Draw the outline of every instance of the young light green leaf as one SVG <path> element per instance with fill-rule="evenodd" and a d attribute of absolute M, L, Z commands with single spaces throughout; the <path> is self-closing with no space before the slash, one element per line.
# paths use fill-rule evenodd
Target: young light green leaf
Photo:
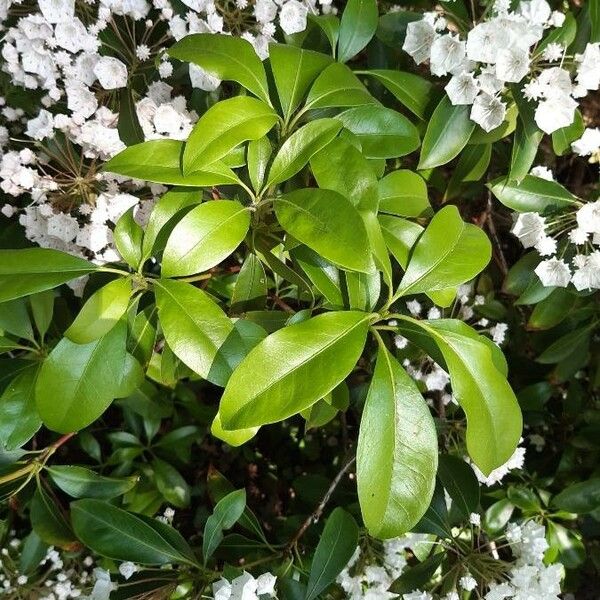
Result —
<path fill-rule="evenodd" d="M 87 498 L 71 502 L 71 520 L 76 535 L 85 545 L 102 556 L 121 561 L 134 561 L 138 564 L 147 565 L 159 565 L 173 563 L 183 563 L 195 566 L 196 562 L 193 553 L 185 541 L 175 529 L 154 519 L 128 512 L 102 500 Z"/>
<path fill-rule="evenodd" d="M 470 118 L 470 106 L 464 105 L 452 105 L 447 95 L 445 94 L 430 118 L 423 141 L 418 169 L 428 169 L 445 164 L 457 156 L 466 145 L 475 128 L 475 124 Z"/>
<path fill-rule="evenodd" d="M 332 107 L 348 107 L 366 104 L 377 104 L 377 100 L 372 96 L 360 81 L 346 65 L 335 62 L 328 67 L 317 77 L 310 90 L 305 105 L 305 109 L 309 109 Z"/>
<path fill-rule="evenodd" d="M 218 502 L 215 507 L 213 513 L 206 522 L 203 539 L 203 560 L 205 565 L 223 539 L 223 531 L 232 528 L 242 515 L 246 507 L 246 491 L 242 489 L 231 492 Z"/>
<path fill-rule="evenodd" d="M 422 177 L 415 172 L 405 169 L 389 172 L 379 183 L 379 211 L 403 217 L 418 217 L 432 210 L 429 202 L 426 184 Z"/>
<path fill-rule="evenodd" d="M 30 296 L 29 300 L 34 321 L 38 332 L 42 339 L 43 339 L 51 323 L 54 312 L 54 308 L 55 294 L 54 290 L 47 290 Z"/>
<path fill-rule="evenodd" d="M 355 309 L 363 311 L 370 311 L 374 310 L 381 294 L 381 278 L 379 273 L 376 271 L 372 273 L 345 272 L 344 277 L 346 285 L 347 307 L 351 309 Z"/>
<path fill-rule="evenodd" d="M 206 111 L 195 125 L 185 145 L 182 160 L 182 167 L 185 175 L 201 170 L 222 158 L 239 145 L 246 141 L 259 139 L 266 135 L 278 119 L 277 115 L 270 106 L 259 100 L 245 96 L 238 96 L 218 102 Z"/>
<path fill-rule="evenodd" d="M 435 424 L 425 401 L 412 379 L 381 343 L 379 349 L 375 370 L 363 411 L 360 427 L 357 451 L 357 485 L 363 519 L 371 535 L 380 538 L 398 537 L 411 529 L 421 518 L 427 510 L 434 490 L 438 456 L 437 439 Z"/>
<path fill-rule="evenodd" d="M 291 45 L 279 44 L 270 44 L 269 49 L 269 57 L 283 114 L 286 119 L 297 109 L 314 80 L 332 61 L 330 57 L 321 53 L 303 49 Z"/>
<path fill-rule="evenodd" d="M 568 208 L 577 202 L 577 198 L 559 183 L 530 175 L 525 175 L 521 182 L 510 181 L 502 177 L 489 182 L 488 187 L 500 202 L 513 210 L 520 212 L 543 212 L 549 208 Z"/>
<path fill-rule="evenodd" d="M 50 429 L 63 433 L 72 432 L 84 428 L 100 416 L 118 395 L 126 353 L 126 324 L 122 320 L 103 337 L 88 344 L 75 344 L 65 337 L 60 341 L 44 362 L 37 380 L 35 393 L 38 411 L 45 425 Z"/>
<path fill-rule="evenodd" d="M 254 190 L 257 191 L 262 188 L 265 178 L 269 161 L 272 153 L 272 146 L 267 136 L 257 140 L 249 141 L 247 149 L 247 163 L 248 173 Z"/>
<path fill-rule="evenodd" d="M 283 420 L 305 409 L 324 396 L 341 382 L 351 372 L 362 352 L 367 334 L 369 315 L 351 311 L 326 313 L 297 324 L 291 325 L 277 331 L 258 344 L 239 365 L 230 378 L 221 400 L 220 411 L 223 427 L 227 429 L 238 429 L 254 427 Z M 286 356 L 286 361 L 278 360 L 284 351 Z"/>
<path fill-rule="evenodd" d="M 248 41 L 236 36 L 207 33 L 197 33 L 185 37 L 169 48 L 168 54 L 172 57 L 182 61 L 191 62 L 198 65 L 212 75 L 222 80 L 234 80 L 266 103 L 270 103 L 267 80 L 263 65 L 253 47 Z"/>
<path fill-rule="evenodd" d="M 132 292 L 132 283 L 130 278 L 119 277 L 96 291 L 86 302 L 70 327 L 66 330 L 65 335 L 68 339 L 77 344 L 87 344 L 107 334 L 117 323 L 126 312 Z"/>
<path fill-rule="evenodd" d="M 332 264 L 306 246 L 302 245 L 295 248 L 290 252 L 292 256 L 316 288 L 333 307 L 340 308 L 344 307 L 344 301 L 341 290 L 340 273 L 337 267 Z"/>
<path fill-rule="evenodd" d="M 336 119 L 326 118 L 311 121 L 293 133 L 282 145 L 274 159 L 269 171 L 266 187 L 280 183 L 289 179 L 297 173 L 307 164 L 311 157 L 329 144 L 336 136 L 342 127 L 342 123 Z"/>
<path fill-rule="evenodd" d="M 237 248 L 246 235 L 250 222 L 250 212 L 237 201 L 227 200 L 217 200 L 203 203 L 190 211 L 177 223 L 168 239 L 163 255 L 162 275 L 166 277 L 175 277 L 189 275 L 206 271 L 223 261 Z"/>
<path fill-rule="evenodd" d="M 51 249 L 41 248 L 29 248 L 16 250 L 0 250 L 0 302 L 4 302 L 56 287 L 62 284 L 95 271 L 98 267 L 90 262 L 63 252 Z"/>
<path fill-rule="evenodd" d="M 373 36 L 377 28 L 378 20 L 378 9 L 376 0 L 349 0 L 346 4 L 341 18 L 339 34 L 337 58 L 339 62 L 345 63 L 361 51 L 366 46 Z"/>
<path fill-rule="evenodd" d="M 416 244 L 409 263 L 395 296 L 400 297 L 408 294 L 433 292 L 457 286 L 471 279 L 484 269 L 491 257 L 491 244 L 483 231 L 474 225 L 463 222 L 456 207 L 447 205 L 436 214 Z"/>
<path fill-rule="evenodd" d="M 418 130 L 405 116 L 398 112 L 382 106 L 358 106 L 342 112 L 335 117 L 343 122 L 344 127 L 356 135 L 362 147 L 362 153 L 366 158 L 375 159 L 384 159 L 400 157 L 410 153 L 419 147 L 420 141 Z"/>
<path fill-rule="evenodd" d="M 417 75 L 411 73 L 393 70 L 375 69 L 376 70 L 358 71 L 355 73 L 373 77 L 387 88 L 392 95 L 411 112 L 421 119 L 425 119 L 428 106 L 432 97 L 432 91 L 433 85 L 427 80 Z"/>
<path fill-rule="evenodd" d="M 122 215 L 116 223 L 113 235 L 115 245 L 119 253 L 128 264 L 136 270 L 142 258 L 142 243 L 144 232 L 141 226 L 134 220 L 134 206 Z"/>
<path fill-rule="evenodd" d="M 382 228 L 384 239 L 390 251 L 400 266 L 405 269 L 408 264 L 410 253 L 413 247 L 423 232 L 423 228 L 417 224 L 402 218 L 390 215 L 379 215 L 378 219 Z"/>
<path fill-rule="evenodd" d="M 216 303 L 203 291 L 188 283 L 160 279 L 155 281 L 155 292 L 161 326 L 167 342 L 175 355 L 190 368 L 204 378 L 207 378 L 211 370 L 215 368 L 215 364 L 226 360 L 218 351 L 233 330 L 233 326 L 230 320 Z"/>
<path fill-rule="evenodd" d="M 316 188 L 305 188 L 285 194 L 275 200 L 275 210 L 277 218 L 282 227 L 295 238 L 310 247 L 326 259 L 343 268 L 363 272 L 369 272 L 373 269 L 366 229 L 358 211 L 345 197 L 335 191 Z"/>
<path fill-rule="evenodd" d="M 72 465 L 55 465 L 46 469 L 51 479 L 63 492 L 74 498 L 89 498 L 110 499 L 123 495 L 135 486 L 139 478 L 135 475 L 122 478 L 102 476 L 85 467 Z"/>
<path fill-rule="evenodd" d="M 200 187 L 227 184 L 235 184 L 238 180 L 232 170 L 221 162 L 216 162 L 184 175 L 181 169 L 181 160 L 184 149 L 184 143 L 176 140 L 162 139 L 148 141 L 128 147 L 104 164 L 104 170 L 137 179 L 166 184 L 193 187 Z"/>
<path fill-rule="evenodd" d="M 246 429 L 234 430 L 229 431 L 223 429 L 219 413 L 216 414 L 211 426 L 211 434 L 231 446 L 238 447 L 242 445 L 251 439 L 257 434 L 259 427 L 254 427 Z"/>
<path fill-rule="evenodd" d="M 264 308 L 267 295 L 267 280 L 265 271 L 261 261 L 257 258 L 255 254 L 249 254 L 243 264 L 236 280 L 231 299 L 231 309 L 235 312 L 243 312 L 254 309 L 259 310 Z"/>
<path fill-rule="evenodd" d="M 347 512 L 338 506 L 333 510 L 326 523 L 318 543 L 312 563 L 306 592 L 305 600 L 313 600 L 332 583 L 349 561 L 356 549 L 358 541 L 358 527 L 353 517 Z"/>

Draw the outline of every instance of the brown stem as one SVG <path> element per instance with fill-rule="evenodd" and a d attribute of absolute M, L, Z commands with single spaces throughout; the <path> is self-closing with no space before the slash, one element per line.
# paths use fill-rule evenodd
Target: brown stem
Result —
<path fill-rule="evenodd" d="M 488 191 L 488 204 L 486 213 L 486 223 L 496 251 L 495 256 L 503 275 L 506 276 L 508 272 L 509 268 L 505 257 L 502 248 L 493 219 L 493 215 L 491 193 Z"/>

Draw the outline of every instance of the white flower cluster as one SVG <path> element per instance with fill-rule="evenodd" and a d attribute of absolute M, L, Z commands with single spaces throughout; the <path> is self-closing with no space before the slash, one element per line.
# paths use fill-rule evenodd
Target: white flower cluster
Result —
<path fill-rule="evenodd" d="M 571 147 L 574 153 L 580 156 L 590 156 L 589 162 L 598 163 L 600 162 L 600 128 L 586 128 L 580 138 L 572 143 Z"/>
<path fill-rule="evenodd" d="M 256 600 L 267 597 L 274 598 L 275 592 L 276 576 L 267 572 L 255 578 L 249 573 L 244 571 L 244 573 L 230 582 L 223 578 L 212 584 L 214 600 Z"/>
<path fill-rule="evenodd" d="M 546 0 L 522 0 L 515 12 L 510 12 L 510 3 L 506 0 L 496 0 L 492 16 L 472 28 L 464 40 L 448 29 L 448 21 L 436 13 L 425 13 L 423 20 L 409 23 L 403 49 L 411 55 L 418 65 L 429 60 L 431 74 L 438 76 L 452 75 L 445 88 L 452 105 L 471 105 L 470 118 L 488 132 L 500 126 L 505 119 L 507 106 L 502 98 L 507 91 L 507 84 L 520 84 L 525 97 L 530 101 L 537 101 L 534 118 L 540 130 L 549 133 L 573 123 L 578 98 L 586 95 L 589 90 L 597 90 L 600 84 L 600 43 L 588 44 L 583 54 L 570 58 L 576 72 L 574 84 L 571 79 L 571 74 L 565 67 L 565 49 L 559 43 L 549 43 L 541 52 L 531 51 L 542 38 L 546 28 L 562 26 L 565 18 L 563 13 L 552 10 Z"/>
<path fill-rule="evenodd" d="M 545 287 L 566 287 L 571 283 L 578 291 L 600 289 L 600 199 L 595 201 L 575 204 L 573 209 L 547 218 L 536 212 L 519 213 L 511 230 L 517 237 L 525 248 L 534 248 L 543 257 L 550 257 L 541 261 L 536 268 L 535 272 Z M 569 264 L 564 256 L 574 255 Z M 563 242 L 559 249 L 559 239 Z"/>
<path fill-rule="evenodd" d="M 518 446 L 507 462 L 493 470 L 489 475 L 485 476 L 476 465 L 467 460 L 471 465 L 479 482 L 486 486 L 491 486 L 501 482 L 508 473 L 514 470 L 522 469 L 525 461 L 526 448 Z M 519 441 L 522 443 L 523 439 Z"/>

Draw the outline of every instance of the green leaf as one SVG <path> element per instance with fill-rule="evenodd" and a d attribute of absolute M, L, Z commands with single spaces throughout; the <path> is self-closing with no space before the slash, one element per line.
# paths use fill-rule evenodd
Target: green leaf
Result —
<path fill-rule="evenodd" d="M 38 411 L 45 425 L 50 429 L 63 433 L 76 431 L 85 427 L 98 418 L 118 395 L 125 354 L 126 325 L 122 320 L 105 336 L 88 344 L 76 344 L 65 338 L 60 341 L 44 362 L 37 380 L 35 393 Z"/>
<path fill-rule="evenodd" d="M 398 112 L 382 106 L 358 106 L 342 112 L 335 117 L 343 122 L 345 128 L 355 134 L 360 142 L 364 157 L 372 159 L 384 159 L 400 157 L 410 153 L 419 147 L 420 141 L 418 130 L 405 116 Z"/>
<path fill-rule="evenodd" d="M 38 414 L 35 403 L 35 386 L 39 371 L 39 365 L 34 365 L 20 372 L 5 389 L 0 398 L 0 444 L 9 451 L 22 446 L 29 441 L 41 426 L 41 420 Z"/>
<path fill-rule="evenodd" d="M 278 221 L 287 232 L 331 262 L 345 269 L 363 272 L 372 271 L 372 263 L 366 229 L 358 211 L 345 197 L 335 191 L 315 188 L 304 188 L 285 194 L 275 200 L 275 210 Z"/>
<path fill-rule="evenodd" d="M 428 407 L 415 383 L 381 342 L 375 369 L 361 419 L 357 451 L 357 480 L 359 500 L 364 522 L 371 535 L 380 538 L 398 537 L 411 529 L 421 518 L 427 509 L 434 490 L 438 456 L 436 429 Z"/>
<path fill-rule="evenodd" d="M 229 431 L 223 429 L 219 413 L 217 413 L 211 426 L 211 434 L 231 446 L 238 447 L 242 445 L 251 439 L 257 434 L 259 427 L 254 427 L 245 429 L 233 430 Z"/>
<path fill-rule="evenodd" d="M 552 144 L 554 153 L 558 156 L 562 156 L 563 155 L 571 150 L 571 144 L 582 136 L 585 129 L 585 125 L 580 111 L 576 109 L 573 122 L 567 126 L 557 130 L 552 133 Z"/>
<path fill-rule="evenodd" d="M 267 171 L 268 164 L 272 153 L 272 147 L 268 137 L 264 137 L 257 140 L 249 141 L 247 149 L 247 161 L 248 173 L 254 190 L 257 191 L 262 188 Z"/>
<path fill-rule="evenodd" d="M 508 178 L 512 180 L 520 181 L 527 175 L 531 168 L 535 159 L 539 146 L 544 134 L 537 126 L 534 118 L 535 112 L 530 102 L 525 99 L 519 87 L 515 84 L 511 88 L 518 110 L 518 115 L 517 126 L 512 151 L 509 174 Z"/>
<path fill-rule="evenodd" d="M 455 521 L 458 522 L 464 519 L 468 519 L 469 515 L 478 509 L 480 497 L 480 487 L 476 476 L 471 467 L 462 459 L 451 455 L 443 454 L 439 457 L 438 477 L 452 501 L 452 505 L 450 510 L 451 516 L 456 515 Z"/>
<path fill-rule="evenodd" d="M 204 530 L 203 543 L 203 559 L 205 565 L 223 539 L 223 531 L 232 528 L 242 515 L 246 507 L 246 493 L 244 489 L 240 489 L 232 492 L 227 495 L 218 502 L 215 507 L 213 513 L 206 522 Z"/>
<path fill-rule="evenodd" d="M 195 125 L 185 145 L 182 160 L 183 171 L 186 176 L 192 172 L 200 170 L 224 157 L 232 150 L 245 141 L 259 139 L 266 135 L 278 119 L 277 115 L 270 106 L 259 100 L 244 96 L 239 96 L 218 102 L 206 111 Z"/>
<path fill-rule="evenodd" d="M 149 217 L 148 223 L 145 228 L 142 247 L 143 261 L 147 260 L 151 256 L 163 250 L 167 239 L 176 223 L 176 217 L 180 211 L 188 210 L 202 201 L 202 195 L 199 190 L 180 188 L 173 188 L 161 197 L 155 205 Z"/>
<path fill-rule="evenodd" d="M 590 0 L 589 4 L 589 14 L 591 29 L 590 37 L 589 42 L 592 43 L 600 42 L 600 4 L 599 0 Z"/>
<path fill-rule="evenodd" d="M 34 333 L 26 301 L 24 298 L 19 298 L 6 302 L 0 303 L 0 329 L 5 333 L 10 334 L 18 338 L 24 338 L 31 341 L 35 339 Z"/>
<path fill-rule="evenodd" d="M 217 265 L 234 252 L 247 234 L 250 223 L 250 211 L 235 200 L 217 200 L 206 202 L 191 210 L 177 223 L 168 239 L 163 255 L 162 272 L 163 277 L 178 277 L 203 272 Z"/>
<path fill-rule="evenodd" d="M 418 217 L 431 211 L 431 206 L 429 202 L 426 184 L 422 177 L 410 170 L 403 169 L 389 173 L 379 181 L 379 211 L 385 213 L 406 217 Z"/>
<path fill-rule="evenodd" d="M 346 4 L 341 18 L 338 45 L 337 60 L 343 63 L 345 63 L 361 51 L 368 43 L 375 33 L 378 23 L 378 9 L 376 0 L 349 0 Z"/>
<path fill-rule="evenodd" d="M 340 274 L 338 269 L 331 263 L 309 248 L 303 245 L 292 249 L 291 254 L 294 259 L 305 273 L 316 288 L 326 299 L 333 307 L 340 308 L 344 306 L 344 302 L 340 285 Z"/>
<path fill-rule="evenodd" d="M 405 269 L 408 264 L 410 253 L 423 231 L 421 226 L 405 219 L 389 215 L 379 215 L 378 218 L 381 226 L 384 239 L 390 251 L 400 266 Z"/>
<path fill-rule="evenodd" d="M 261 61 L 253 47 L 248 41 L 236 36 L 208 33 L 199 33 L 186 36 L 169 48 L 168 52 L 170 56 L 179 60 L 197 64 L 212 75 L 222 80 L 234 80 L 266 103 L 270 103 L 266 75 Z"/>
<path fill-rule="evenodd" d="M 295 46 L 282 44 L 269 44 L 269 56 L 275 82 L 283 114 L 286 119 L 297 109 L 308 90 L 316 78 L 332 61 L 327 55 L 299 48 Z"/>
<path fill-rule="evenodd" d="M 214 365 L 225 360 L 219 350 L 233 330 L 233 324 L 217 304 L 202 290 L 188 283 L 161 279 L 155 281 L 155 292 L 161 326 L 167 343 L 177 357 L 190 368 L 204 378 L 207 378 Z"/>
<path fill-rule="evenodd" d="M 467 416 L 467 427 L 466 438 L 467 449 L 474 462 L 484 474 L 488 474 L 494 469 L 504 464 L 512 455 L 519 441 L 522 429 L 522 417 L 517 400 L 505 377 L 498 369 L 491 348 L 476 337 L 467 336 L 456 332 L 451 320 L 419 321 L 405 317 L 411 324 L 405 328 L 402 322 L 401 330 L 410 340 L 410 330 L 419 330 L 433 340 L 442 354 L 451 378 L 451 383 L 454 395 Z"/>
<path fill-rule="evenodd" d="M 72 549 L 77 547 L 75 535 L 63 513 L 61 508 L 44 490 L 39 484 L 31 500 L 29 516 L 32 528 L 35 532 L 45 543 L 67 549 Z"/>
<path fill-rule="evenodd" d="M 119 114 L 117 128 L 119 137 L 124 144 L 129 146 L 143 142 L 145 137 L 139 121 L 133 96 L 133 91 L 129 84 L 126 88 L 122 88 L 119 93 Z"/>
<path fill-rule="evenodd" d="M 378 81 L 403 105 L 414 114 L 421 119 L 425 119 L 427 115 L 427 108 L 431 100 L 433 85 L 427 80 L 417 75 L 411 73 L 393 70 L 375 69 L 376 70 L 360 71 L 356 72 L 370 77 L 374 77 Z"/>
<path fill-rule="evenodd" d="M 159 565 L 173 563 L 184 563 L 195 566 L 195 559 L 191 550 L 179 533 L 171 527 L 152 518 L 145 517 L 128 512 L 101 500 L 87 498 L 71 502 L 71 518 L 74 530 L 78 538 L 88 547 L 102 556 L 116 560 L 131 561 L 144 565 Z"/>
<path fill-rule="evenodd" d="M 132 283 L 130 278 L 119 277 L 96 291 L 87 301 L 69 328 L 65 332 L 66 337 L 77 344 L 87 344 L 104 336 L 115 326 L 127 310 L 132 292 Z"/>
<path fill-rule="evenodd" d="M 484 522 L 484 526 L 485 530 L 493 534 L 499 533 L 501 531 L 505 528 L 513 513 L 515 508 L 513 504 L 506 498 L 494 503 L 486 510 Z"/>
<path fill-rule="evenodd" d="M 495 179 L 488 184 L 489 188 L 499 201 L 507 207 L 519 212 L 543 212 L 547 209 L 552 208 L 560 209 L 571 207 L 578 199 L 559 183 L 530 175 L 525 175 L 521 182 L 510 181 L 502 177 Z"/>
<path fill-rule="evenodd" d="M 470 106 L 464 105 L 452 105 L 448 96 L 444 96 L 431 116 L 422 144 L 421 154 L 418 169 L 428 169 L 445 164 L 457 156 L 466 145 L 475 128 L 475 124 L 470 118 Z"/>
<path fill-rule="evenodd" d="M 0 250 L 0 302 L 3 302 L 57 287 L 62 284 L 95 271 L 98 267 L 90 262 L 63 252 L 51 249 L 39 248 L 29 248 L 17 250 Z"/>
<path fill-rule="evenodd" d="M 445 556 L 445 552 L 440 552 L 431 556 L 422 562 L 408 568 L 390 585 L 389 591 L 396 594 L 407 594 L 412 591 L 426 586 L 431 580 L 441 564 Z"/>
<path fill-rule="evenodd" d="M 64 492 L 73 498 L 91 498 L 110 499 L 123 495 L 134 487 L 139 479 L 137 475 L 122 478 L 102 476 L 87 468 L 73 465 L 58 465 L 46 468 L 53 482 Z"/>
<path fill-rule="evenodd" d="M 141 226 L 135 221 L 133 213 L 135 208 L 132 207 L 121 216 L 117 222 L 113 234 L 114 242 L 119 253 L 128 264 L 135 269 L 137 269 L 142 258 L 142 243 L 144 232 Z"/>
<path fill-rule="evenodd" d="M 35 531 L 31 531 L 26 537 L 20 550 L 20 556 L 18 564 L 19 572 L 25 575 L 29 575 L 37 570 L 40 564 L 46 557 L 48 550 L 48 545 L 39 538 Z"/>
<path fill-rule="evenodd" d="M 168 503 L 176 507 L 183 508 L 189 506 L 191 495 L 190 487 L 180 473 L 171 465 L 167 462 L 155 457 L 151 464 L 153 468 L 157 487 L 160 492 Z"/>
<path fill-rule="evenodd" d="M 366 104 L 377 104 L 376 100 L 347 66 L 340 63 L 333 63 L 320 74 L 313 84 L 306 99 L 305 110 L 309 109 L 332 107 L 348 107 Z"/>
<path fill-rule="evenodd" d="M 260 260 L 253 254 L 249 254 L 246 258 L 241 268 L 235 283 L 231 299 L 231 309 L 235 312 L 244 312 L 247 310 L 259 310 L 264 308 L 267 295 L 267 280 L 264 268 Z"/>
<path fill-rule="evenodd" d="M 575 352 L 586 352 L 592 332 L 595 327 L 595 323 L 593 322 L 584 326 L 581 326 L 558 338 L 552 343 L 537 357 L 536 362 L 544 364 L 551 364 L 558 363 L 567 358 Z"/>
<path fill-rule="evenodd" d="M 48 290 L 32 295 L 29 299 L 33 317 L 37 330 L 41 338 L 43 339 L 51 323 L 54 311 L 55 292 L 52 290 Z"/>
<path fill-rule="evenodd" d="M 576 302 L 577 298 L 575 295 L 563 288 L 556 288 L 549 296 L 538 303 L 534 308 L 527 323 L 527 329 L 532 330 L 544 330 L 552 328 L 562 322 L 569 314 Z"/>
<path fill-rule="evenodd" d="M 446 200 L 452 199 L 458 196 L 464 182 L 478 181 L 485 175 L 491 159 L 492 153 L 492 144 L 468 144 L 461 153 L 460 157 L 453 171 L 444 196 Z"/>
<path fill-rule="evenodd" d="M 269 171 L 266 187 L 278 184 L 291 178 L 297 173 L 308 163 L 312 156 L 328 145 L 336 136 L 343 125 L 336 119 L 324 118 L 311 121 L 293 133 L 282 145 L 274 159 Z"/>
<path fill-rule="evenodd" d="M 378 199 L 377 178 L 370 164 L 358 149 L 343 138 L 336 138 L 323 149 L 311 158 L 311 169 L 319 187 L 336 191 L 344 196 L 361 211 L 373 212 L 377 211 Z"/>
<path fill-rule="evenodd" d="M 311 566 L 310 574 L 305 596 L 305 600 L 313 600 L 333 582 L 349 561 L 358 546 L 358 527 L 353 517 L 347 512 L 338 506 L 332 512 L 326 522 L 323 532 L 320 537 Z"/>
<path fill-rule="evenodd" d="M 323 426 L 332 420 L 338 414 L 338 409 L 334 407 L 323 399 L 321 399 L 301 413 L 306 422 L 305 429 L 307 431 L 314 428 L 318 428 Z"/>
<path fill-rule="evenodd" d="M 340 21 L 338 17 L 332 14 L 316 15 L 309 13 L 308 14 L 308 20 L 317 25 L 328 39 L 332 53 L 335 56 L 336 47 L 339 36 Z"/>
<path fill-rule="evenodd" d="M 362 352 L 367 334 L 369 315 L 358 312 L 332 312 L 317 316 L 306 321 L 280 329 L 258 344 L 239 365 L 230 378 L 221 400 L 220 413 L 224 429 L 242 429 L 280 421 L 289 417 L 308 407 L 324 396 L 341 382 L 351 372 Z M 285 353 L 286 361 L 280 360 Z"/>
<path fill-rule="evenodd" d="M 181 160 L 184 149 L 184 143 L 176 140 L 160 139 L 148 141 L 128 147 L 104 164 L 104 171 L 115 173 L 137 179 L 172 185 L 197 187 L 212 186 L 224 184 L 235 184 L 238 180 L 232 170 L 221 162 L 216 162 L 193 172 L 189 172 L 184 176 L 181 169 Z"/>
<path fill-rule="evenodd" d="M 491 257 L 491 244 L 483 231 L 474 225 L 463 222 L 456 207 L 450 205 L 441 209 L 434 217 L 416 244 L 406 271 L 395 296 L 400 297 L 404 295 L 442 290 L 459 285 L 471 279 L 484 269 Z"/>
<path fill-rule="evenodd" d="M 374 310 L 381 294 L 381 278 L 378 272 L 368 273 L 370 274 L 352 272 L 348 272 L 344 274 L 346 289 L 348 299 L 346 305 L 350 309 L 355 309 L 363 311 L 370 311 Z"/>
<path fill-rule="evenodd" d="M 579 514 L 585 514 L 594 511 L 600 507 L 600 478 L 593 478 L 588 480 L 575 483 L 567 487 L 552 499 L 552 505 L 566 511 Z"/>

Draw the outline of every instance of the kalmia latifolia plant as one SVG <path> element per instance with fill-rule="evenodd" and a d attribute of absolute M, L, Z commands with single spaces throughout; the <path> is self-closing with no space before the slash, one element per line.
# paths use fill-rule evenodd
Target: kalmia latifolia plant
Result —
<path fill-rule="evenodd" d="M 595 164 L 600 158 L 600 2 L 420 2 L 408 8 L 363 0 L 336 3 L 289 0 L 82 2 L 8 3 L 4 17 L 1 145 L 0 325 L 0 595 L 16 599 L 333 599 L 474 600 L 592 598 L 600 577 L 600 507 L 597 304 L 600 276 L 600 205 Z"/>

